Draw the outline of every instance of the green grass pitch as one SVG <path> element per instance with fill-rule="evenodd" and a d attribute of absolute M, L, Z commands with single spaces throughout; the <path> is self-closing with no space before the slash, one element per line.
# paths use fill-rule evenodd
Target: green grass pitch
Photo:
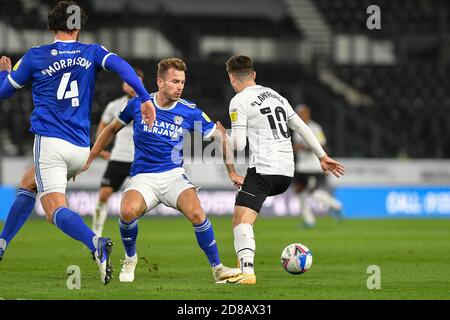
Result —
<path fill-rule="evenodd" d="M 255 234 L 257 242 L 256 266 L 257 284 L 253 286 L 214 284 L 211 271 L 203 253 L 197 245 L 193 229 L 188 221 L 182 217 L 170 218 L 144 218 L 139 223 L 139 236 L 137 246 L 139 258 L 135 282 L 124 284 L 119 282 L 120 261 L 124 255 L 117 224 L 117 217 L 108 219 L 105 231 L 115 242 L 112 258 L 115 270 L 114 277 L 109 285 L 103 286 L 100 281 L 97 266 L 86 248 L 80 243 L 71 239 L 42 219 L 30 219 L 11 244 L 0 264 L 0 299 L 191 299 L 237 300 L 246 299 L 257 300 L 274 299 L 293 300 L 316 299 L 450 299 L 450 220 L 439 219 L 423 220 L 352 220 L 336 221 L 330 218 L 319 219 L 316 229 L 304 229 L 299 226 L 299 220 L 295 218 L 272 218 L 260 217 L 255 224 Z M 295 276 L 289 274 L 282 269 L 279 260 L 282 249 L 291 242 L 300 242 L 308 246 L 313 252 L 313 266 L 306 274 Z M 236 264 L 231 227 L 231 217 L 211 217 L 223 263 L 229 266 Z M 81 270 L 81 290 L 69 290 L 66 285 L 67 276 L 66 269 L 69 265 L 78 265 Z M 369 275 L 366 270 L 372 264 L 381 268 L 381 290 L 369 290 L 366 285 Z"/>

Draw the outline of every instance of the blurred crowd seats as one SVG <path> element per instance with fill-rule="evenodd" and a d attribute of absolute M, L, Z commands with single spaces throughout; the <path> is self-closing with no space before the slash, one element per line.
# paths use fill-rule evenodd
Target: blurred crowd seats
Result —
<path fill-rule="evenodd" d="M 450 157 L 450 93 L 449 66 L 433 52 L 428 56 L 399 58 L 395 65 L 330 65 L 335 75 L 355 89 L 371 98 L 373 105 L 350 105 L 344 98 L 319 80 L 318 69 L 313 65 L 303 65 L 299 63 L 255 63 L 259 82 L 276 90 L 288 98 L 293 106 L 301 102 L 309 104 L 312 109 L 314 119 L 324 127 L 332 153 L 339 156 L 360 157 L 402 157 L 429 158 Z M 184 97 L 197 103 L 211 118 L 222 121 L 229 128 L 228 104 L 234 93 L 228 82 L 224 64 L 227 57 L 225 53 L 205 58 L 200 57 L 193 43 L 200 35 L 236 35 L 256 37 L 302 37 L 289 16 L 276 20 L 265 17 L 231 17 L 218 14 L 178 16 L 160 10 L 157 14 L 144 14 L 125 9 L 120 12 L 96 12 L 89 9 L 90 21 L 95 21 L 95 25 L 104 27 L 122 25 L 152 25 L 159 29 L 181 52 L 188 65 L 187 78 Z M 447 2 L 438 0 L 398 0 L 394 1 L 348 0 L 335 1 L 319 0 L 314 2 L 330 25 L 334 33 L 361 33 L 365 28 L 367 5 L 378 4 L 382 11 L 382 29 L 380 33 L 395 42 L 399 34 L 415 36 L 444 33 L 450 30 L 450 24 L 446 24 L 449 13 Z M 28 131 L 28 121 L 33 108 L 30 87 L 26 86 L 8 100 L 0 101 L 0 152 L 9 155 L 30 155 L 32 151 L 33 136 Z M 109 101 L 121 95 L 120 79 L 112 73 L 100 72 L 97 82 L 92 113 L 93 134 L 99 121 L 103 109 Z M 16 26 L 41 29 L 46 27 L 33 9 L 23 9 L 23 1 L 2 0 L 0 16 Z M 157 60 L 129 59 L 133 66 L 143 69 L 146 74 L 145 83 L 150 92 L 156 90 L 155 79 Z M 11 18 L 10 11 L 25 13 Z M 83 1 L 83 6 L 89 7 L 89 1 Z M 95 28 L 91 22 L 86 28 Z M 12 56 L 16 62 L 21 56 Z M 52 1 L 40 1 L 47 4 Z"/>

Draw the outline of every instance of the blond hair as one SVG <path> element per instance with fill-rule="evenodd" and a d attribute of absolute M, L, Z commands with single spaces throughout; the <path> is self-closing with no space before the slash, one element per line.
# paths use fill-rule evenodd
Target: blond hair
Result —
<path fill-rule="evenodd" d="M 178 58 L 168 58 L 161 60 L 158 64 L 157 77 L 160 78 L 170 69 L 172 68 L 179 71 L 185 71 L 187 70 L 186 63 L 182 60 Z"/>

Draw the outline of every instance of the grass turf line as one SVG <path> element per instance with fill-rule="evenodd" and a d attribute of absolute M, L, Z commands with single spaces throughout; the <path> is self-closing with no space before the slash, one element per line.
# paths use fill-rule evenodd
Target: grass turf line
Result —
<path fill-rule="evenodd" d="M 115 270 L 114 277 L 108 286 L 101 285 L 97 266 L 84 244 L 71 239 L 43 219 L 30 219 L 12 242 L 0 264 L 0 299 L 191 299 L 238 300 L 245 299 L 256 300 L 275 299 L 292 300 L 315 299 L 450 299 L 450 266 L 449 262 L 450 220 L 439 219 L 421 220 L 356 220 L 336 221 L 330 218 L 320 219 L 315 229 L 300 228 L 298 218 L 258 218 L 255 227 L 255 235 L 257 243 L 256 262 L 257 286 L 229 285 L 216 285 L 206 258 L 196 242 L 193 228 L 185 218 L 147 218 L 140 220 L 137 248 L 139 259 L 134 283 L 120 283 L 118 277 L 124 253 L 120 238 L 116 217 L 108 219 L 104 234 L 110 236 L 115 244 L 112 259 Z M 306 274 L 294 276 L 284 271 L 279 262 L 281 251 L 288 243 L 300 242 L 308 246 L 313 252 L 313 266 Z M 211 217 L 222 261 L 228 267 L 236 264 L 231 227 L 231 217 Z M 69 290 L 66 286 L 66 268 L 70 265 L 78 265 L 81 270 L 81 290 Z M 366 285 L 368 265 L 378 265 L 381 269 L 381 290 L 369 290 Z"/>

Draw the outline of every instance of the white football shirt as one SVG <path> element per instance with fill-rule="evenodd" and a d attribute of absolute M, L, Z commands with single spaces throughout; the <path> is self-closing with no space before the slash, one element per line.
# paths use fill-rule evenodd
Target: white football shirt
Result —
<path fill-rule="evenodd" d="M 288 125 L 288 119 L 296 115 L 292 107 L 286 99 L 270 88 L 257 85 L 246 88 L 235 96 L 230 102 L 229 111 L 233 129 L 246 129 L 250 150 L 250 168 L 255 167 L 257 173 L 269 175 L 281 175 L 293 177 L 294 173 L 294 159 L 289 126 Z"/>
<path fill-rule="evenodd" d="M 116 134 L 114 146 L 111 152 L 110 160 L 114 161 L 127 162 L 133 162 L 134 156 L 133 128 L 133 127 L 132 121 Z M 117 116 L 123 107 L 127 104 L 128 100 L 128 96 L 124 96 L 114 100 L 109 103 L 103 112 L 101 120 L 108 124 Z"/>
<path fill-rule="evenodd" d="M 323 172 L 318 159 L 314 152 L 308 147 L 308 145 L 298 133 L 294 132 L 293 137 L 293 142 L 301 145 L 306 149 L 299 150 L 296 154 L 297 158 L 296 165 L 296 171 L 304 173 L 321 173 Z M 313 121 L 308 121 L 307 125 L 313 132 L 316 137 L 323 147 L 326 143 L 326 138 L 321 126 L 317 123 Z"/>

